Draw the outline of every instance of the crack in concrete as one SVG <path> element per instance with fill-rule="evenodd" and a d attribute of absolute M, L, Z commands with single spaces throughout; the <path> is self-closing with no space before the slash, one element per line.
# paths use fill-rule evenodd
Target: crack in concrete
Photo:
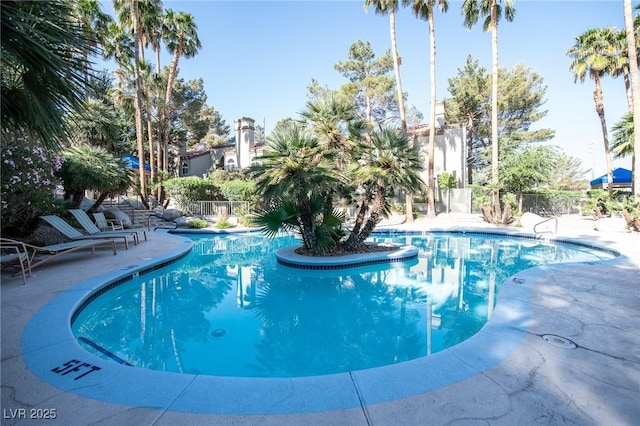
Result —
<path fill-rule="evenodd" d="M 16 390 L 14 386 L 2 385 L 2 389 L 8 389 L 9 391 L 9 395 L 8 395 L 11 400 L 20 406 L 25 408 L 29 408 L 33 407 L 33 405 L 23 402 L 19 401 L 16 397 Z"/>
<path fill-rule="evenodd" d="M 371 426 L 372 425 L 372 421 L 361 393 L 353 375 L 351 371 L 350 370 L 349 375 L 349 376 L 353 385 L 354 389 L 356 392 L 359 402 L 359 404 L 363 412 L 367 425 Z"/>

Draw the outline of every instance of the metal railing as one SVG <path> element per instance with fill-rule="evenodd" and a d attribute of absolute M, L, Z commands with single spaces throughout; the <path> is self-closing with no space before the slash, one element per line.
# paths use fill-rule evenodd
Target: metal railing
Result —
<path fill-rule="evenodd" d="M 150 230 L 151 228 L 151 222 L 152 218 L 163 220 L 164 222 L 168 222 L 172 224 L 171 226 L 165 225 L 157 225 L 154 227 L 154 231 L 161 228 L 173 229 L 177 229 L 179 223 L 175 220 L 166 218 L 164 216 L 157 214 L 152 214 L 148 216 L 147 221 L 147 229 Z"/>
<path fill-rule="evenodd" d="M 533 230 L 536 235 L 540 234 L 549 233 L 555 235 L 557 234 L 558 224 L 558 218 L 556 217 L 552 217 L 538 223 L 534 225 Z M 546 230 L 538 231 L 537 227 L 551 221 L 554 221 L 554 226 L 553 230 Z"/>
<path fill-rule="evenodd" d="M 190 203 L 186 206 L 186 210 L 190 215 L 213 216 L 219 217 L 222 216 L 237 216 L 237 211 L 241 210 L 241 211 L 245 212 L 249 209 L 250 203 L 246 201 L 195 201 Z"/>

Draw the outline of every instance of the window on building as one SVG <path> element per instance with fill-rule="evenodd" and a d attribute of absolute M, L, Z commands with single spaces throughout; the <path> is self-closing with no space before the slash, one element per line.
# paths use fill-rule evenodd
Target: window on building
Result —
<path fill-rule="evenodd" d="M 189 174 L 189 163 L 185 161 L 184 163 L 183 161 L 181 168 L 181 172 L 182 176 L 188 176 Z"/>

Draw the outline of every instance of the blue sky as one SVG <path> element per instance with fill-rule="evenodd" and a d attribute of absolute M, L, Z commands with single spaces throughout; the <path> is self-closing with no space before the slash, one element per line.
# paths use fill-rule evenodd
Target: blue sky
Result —
<path fill-rule="evenodd" d="M 184 1 L 163 1 L 163 7 L 192 13 L 195 18 L 202 47 L 198 55 L 190 59 L 181 58 L 179 78 L 187 79 L 203 78 L 209 105 L 214 106 L 232 128 L 234 119 L 244 116 L 254 118 L 258 124 L 265 123 L 268 134 L 278 120 L 287 117 L 297 117 L 307 101 L 307 87 L 312 78 L 334 90 L 347 81 L 332 67 L 336 62 L 347 59 L 348 47 L 356 40 L 370 41 L 377 56 L 390 47 L 388 17 L 365 12 L 364 1 Z M 622 0 L 579 1 L 567 0 L 518 0 L 516 4 L 516 16 L 513 22 L 502 21 L 499 28 L 499 66 L 510 69 L 520 62 L 542 76 L 547 87 L 546 118 L 537 123 L 534 128 L 551 128 L 557 132 L 551 144 L 559 146 L 566 154 L 581 158 L 584 169 L 594 169 L 587 176 L 600 176 L 606 172 L 600 124 L 593 102 L 594 82 L 575 83 L 569 68 L 570 59 L 564 54 L 574 43 L 576 37 L 590 28 L 607 26 L 624 27 Z M 481 22 L 471 30 L 465 29 L 460 9 L 463 2 L 450 0 L 447 14 L 437 13 L 435 17 L 437 60 L 437 95 L 439 99 L 449 97 L 447 78 L 455 77 L 469 53 L 490 71 L 491 67 L 490 34 L 482 31 Z M 404 91 L 408 93 L 408 102 L 422 112 L 427 123 L 429 115 L 429 56 L 427 23 L 414 17 L 408 8 L 399 12 L 396 22 L 398 49 L 402 59 L 401 71 Z M 606 118 L 609 129 L 627 109 L 623 79 L 604 78 L 603 85 Z M 614 166 L 631 167 L 630 159 L 615 162 Z M 165 53 L 162 66 L 169 64 L 170 57 Z"/>

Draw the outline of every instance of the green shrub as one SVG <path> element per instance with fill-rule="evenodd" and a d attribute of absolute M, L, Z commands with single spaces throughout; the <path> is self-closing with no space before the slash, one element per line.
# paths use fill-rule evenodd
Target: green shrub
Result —
<path fill-rule="evenodd" d="M 226 199 L 230 201 L 253 201 L 257 198 L 256 191 L 256 186 L 254 181 L 246 181 L 238 179 L 234 179 L 222 183 L 220 186 L 221 192 Z"/>
<path fill-rule="evenodd" d="M 231 223 L 227 220 L 229 219 L 221 219 L 216 222 L 215 227 L 219 229 L 226 229 L 232 227 Z"/>
<path fill-rule="evenodd" d="M 234 211 L 240 225 L 247 227 L 253 227 L 253 211 L 249 208 L 241 207 L 237 207 Z"/>
<path fill-rule="evenodd" d="M 437 176 L 438 187 L 442 188 L 456 188 L 458 183 L 456 177 L 449 173 L 445 172 L 441 173 Z"/>
<path fill-rule="evenodd" d="M 583 215 L 593 215 L 597 218 L 604 216 L 609 216 L 612 212 L 625 210 L 631 200 L 632 196 L 631 192 L 617 190 L 613 190 L 610 192 L 604 189 L 595 189 L 587 192 L 588 197 L 583 206 Z"/>
<path fill-rule="evenodd" d="M 219 187 L 215 185 L 210 181 L 196 176 L 173 178 L 164 182 L 164 189 L 179 209 L 189 211 L 189 204 L 195 201 L 220 201 L 224 199 Z"/>
<path fill-rule="evenodd" d="M 206 221 L 202 219 L 193 219 L 187 223 L 187 226 L 192 229 L 199 229 L 206 228 L 208 225 L 207 221 Z"/>

